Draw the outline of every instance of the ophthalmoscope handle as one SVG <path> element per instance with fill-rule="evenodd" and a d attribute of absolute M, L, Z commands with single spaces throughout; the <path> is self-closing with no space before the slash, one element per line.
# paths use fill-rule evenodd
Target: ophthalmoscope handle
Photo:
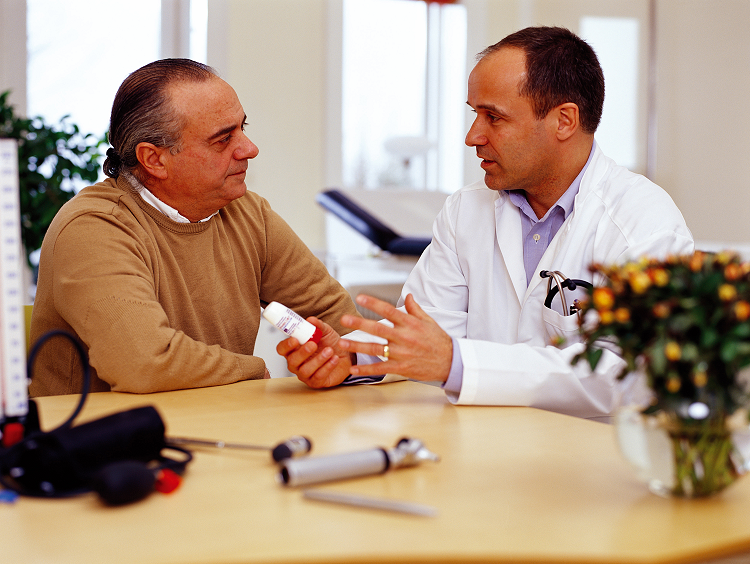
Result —
<path fill-rule="evenodd" d="M 288 459 L 281 462 L 281 468 L 278 477 L 282 484 L 289 486 L 296 486 L 383 473 L 390 469 L 416 465 L 426 460 L 438 461 L 439 457 L 427 449 L 420 440 L 408 438 L 402 438 L 395 447 L 387 450 L 379 448 L 356 452 L 300 459 Z"/>
<path fill-rule="evenodd" d="M 288 459 L 283 462 L 278 476 L 284 485 L 297 486 L 369 475 L 385 472 L 389 466 L 389 460 L 386 451 L 381 448 L 375 448 L 370 450 L 326 456 L 310 457 L 303 459 Z"/>

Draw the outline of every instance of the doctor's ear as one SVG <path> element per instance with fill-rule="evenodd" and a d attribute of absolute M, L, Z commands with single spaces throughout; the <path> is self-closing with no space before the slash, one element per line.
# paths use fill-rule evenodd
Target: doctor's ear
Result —
<path fill-rule="evenodd" d="M 580 118 L 578 106 L 575 103 L 569 102 L 561 105 L 552 110 L 556 114 L 557 124 L 557 128 L 556 132 L 559 140 L 563 141 L 571 137 L 580 127 Z"/>
<path fill-rule="evenodd" d="M 167 178 L 168 173 L 164 156 L 170 149 L 157 147 L 150 143 L 142 142 L 137 145 L 136 150 L 136 157 L 144 171 L 156 178 L 163 180 Z"/>

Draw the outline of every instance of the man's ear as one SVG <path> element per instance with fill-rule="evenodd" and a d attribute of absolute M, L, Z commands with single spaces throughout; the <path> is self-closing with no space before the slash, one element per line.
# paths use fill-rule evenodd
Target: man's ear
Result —
<path fill-rule="evenodd" d="M 136 150 L 136 157 L 144 171 L 156 178 L 164 181 L 168 175 L 164 154 L 170 149 L 166 148 L 160 148 L 150 143 L 142 142 L 137 145 Z"/>
<path fill-rule="evenodd" d="M 575 103 L 569 102 L 560 105 L 553 110 L 557 116 L 557 136 L 559 140 L 564 141 L 571 137 L 580 127 L 579 107 Z"/>

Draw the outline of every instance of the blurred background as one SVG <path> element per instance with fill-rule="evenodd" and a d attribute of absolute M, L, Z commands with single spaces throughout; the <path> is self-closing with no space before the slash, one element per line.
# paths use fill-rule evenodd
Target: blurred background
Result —
<path fill-rule="evenodd" d="M 516 29 L 535 24 L 564 25 L 589 40 L 601 57 L 608 86 L 604 120 L 597 137 L 601 146 L 620 163 L 651 177 L 673 196 L 698 240 L 743 244 L 750 239 L 747 232 L 750 111 L 745 103 L 750 97 L 750 1 L 734 0 L 465 0 L 453 3 L 403 0 L 128 0 L 0 0 L 0 91 L 11 90 L 10 100 L 20 114 L 56 120 L 66 114 L 85 132 L 103 134 L 107 128 L 110 105 L 118 85 L 129 72 L 158 57 L 185 56 L 210 63 L 236 89 L 248 115 L 249 135 L 261 150 L 248 175 L 248 188 L 268 198 L 311 248 L 326 248 L 325 214 L 314 202 L 315 195 L 326 187 L 386 189 L 398 186 L 449 193 L 482 176 L 473 152 L 462 144 L 471 116 L 465 105 L 466 80 L 478 51 Z"/>

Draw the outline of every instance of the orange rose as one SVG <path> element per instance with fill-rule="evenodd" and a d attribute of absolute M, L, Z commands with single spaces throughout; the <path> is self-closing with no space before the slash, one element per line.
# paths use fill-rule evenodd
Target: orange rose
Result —
<path fill-rule="evenodd" d="M 703 264 L 704 258 L 704 253 L 701 251 L 696 251 L 692 256 L 689 261 L 688 265 L 691 270 L 697 272 L 701 270 Z"/>
<path fill-rule="evenodd" d="M 665 346 L 664 352 L 667 359 L 671 361 L 678 361 L 681 357 L 681 348 L 679 344 L 674 341 L 669 341 Z"/>
<path fill-rule="evenodd" d="M 741 300 L 736 303 L 734 307 L 734 311 L 736 318 L 740 321 L 746 321 L 750 316 L 750 303 L 744 300 Z"/>
<path fill-rule="evenodd" d="M 681 387 L 681 382 L 679 378 L 675 377 L 670 377 L 667 381 L 666 387 L 669 392 L 674 393 L 678 392 Z"/>
<path fill-rule="evenodd" d="M 611 310 L 615 302 L 615 297 L 614 292 L 609 288 L 605 287 L 595 288 L 592 296 L 593 302 L 597 310 L 602 311 L 606 311 Z"/>
<path fill-rule="evenodd" d="M 667 285 L 669 281 L 670 277 L 669 272 L 662 268 L 653 268 L 648 271 L 650 278 L 657 287 L 663 287 Z"/>
<path fill-rule="evenodd" d="M 653 305 L 652 311 L 655 317 L 662 319 L 666 318 L 670 315 L 671 311 L 671 307 L 665 302 L 660 302 Z"/>
<path fill-rule="evenodd" d="M 630 310 L 624 307 L 619 307 L 614 312 L 614 316 L 615 320 L 619 323 L 625 323 L 629 321 L 630 317 Z"/>
<path fill-rule="evenodd" d="M 731 301 L 736 298 L 737 294 L 736 286 L 729 284 L 722 284 L 718 289 L 718 295 L 721 301 L 727 302 Z"/>
<path fill-rule="evenodd" d="M 735 281 L 742 277 L 742 267 L 737 263 L 730 263 L 725 266 L 724 273 L 725 278 L 729 281 Z"/>
<path fill-rule="evenodd" d="M 651 279 L 645 272 L 641 271 L 633 273 L 629 280 L 632 290 L 637 294 L 643 294 L 651 285 Z"/>
<path fill-rule="evenodd" d="M 707 373 L 704 371 L 697 371 L 693 376 L 693 381 L 696 387 L 700 388 L 704 387 L 707 383 L 708 379 Z"/>
<path fill-rule="evenodd" d="M 605 310 L 607 311 L 602 311 L 600 314 L 600 320 L 603 325 L 607 325 L 611 324 L 614 320 L 614 313 L 610 310 Z"/>

